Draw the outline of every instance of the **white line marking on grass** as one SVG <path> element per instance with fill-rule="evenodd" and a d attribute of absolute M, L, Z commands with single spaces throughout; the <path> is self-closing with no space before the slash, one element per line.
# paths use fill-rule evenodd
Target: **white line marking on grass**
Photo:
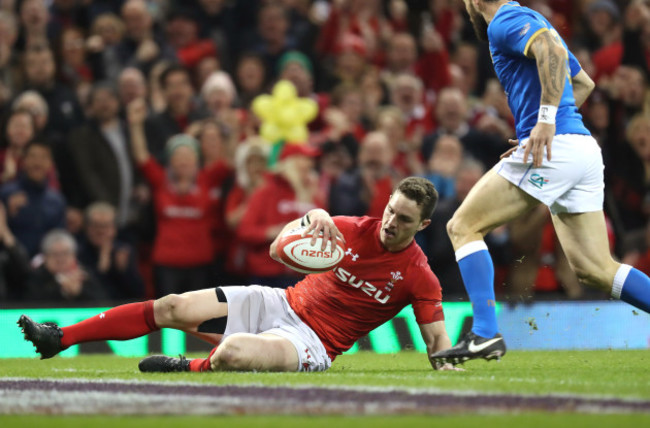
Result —
<path fill-rule="evenodd" d="M 178 381 L 171 380 L 153 381 L 142 379 L 130 379 L 108 378 L 95 379 L 83 378 L 48 378 L 10 377 L 0 377 L 0 381 L 37 382 L 40 381 L 60 383 L 105 384 L 139 385 L 193 387 L 252 387 L 273 389 L 274 388 L 283 388 L 303 390 L 321 389 L 366 392 L 402 392 L 414 395 L 420 394 L 447 395 L 462 397 L 499 396 L 533 398 L 542 397 L 595 400 L 617 400 L 632 403 L 647 403 L 650 407 L 650 400 L 640 397 L 623 397 L 616 395 L 568 393 L 542 393 L 538 394 L 507 391 L 488 391 L 467 389 L 463 390 L 458 390 L 430 387 L 425 388 L 417 387 L 379 386 L 322 385 L 318 384 L 301 384 L 297 385 L 280 383 L 272 384 L 258 382 L 218 384 L 213 383 Z M 513 381 L 521 378 L 509 378 L 508 381 Z M 486 380 L 492 378 L 485 376 Z"/>

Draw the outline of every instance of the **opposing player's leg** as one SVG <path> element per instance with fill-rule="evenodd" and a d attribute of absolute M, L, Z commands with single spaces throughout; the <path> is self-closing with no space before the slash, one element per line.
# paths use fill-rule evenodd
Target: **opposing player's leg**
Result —
<path fill-rule="evenodd" d="M 650 313 L 650 277 L 628 265 L 621 264 L 613 260 L 610 253 L 603 211 L 576 214 L 570 213 L 560 213 L 552 216 L 558 237 L 569 262 L 581 282 L 589 286 L 597 288 L 640 309 Z"/>
<path fill-rule="evenodd" d="M 33 343 L 43 359 L 52 357 L 68 347 L 80 343 L 102 340 L 126 340 L 136 338 L 166 327 L 179 329 L 200 334 L 198 327 L 204 322 L 227 316 L 227 304 L 219 300 L 214 288 L 175 295 L 169 295 L 156 300 L 121 305 L 75 324 L 62 328 L 53 323 L 36 323 L 24 314 L 17 322 L 22 329 L 26 339 Z"/>
<path fill-rule="evenodd" d="M 498 174 L 493 169 L 482 177 L 470 192 L 447 225 L 447 230 L 454 248 L 465 287 L 473 306 L 474 320 L 472 331 L 454 347 L 434 354 L 432 358 L 442 362 L 460 363 L 469 359 L 480 358 L 490 359 L 499 358 L 505 353 L 505 344 L 502 337 L 498 334 L 494 288 L 494 266 L 486 245 L 483 239 L 486 234 L 495 228 L 517 217 L 540 203 L 535 199 Z"/>

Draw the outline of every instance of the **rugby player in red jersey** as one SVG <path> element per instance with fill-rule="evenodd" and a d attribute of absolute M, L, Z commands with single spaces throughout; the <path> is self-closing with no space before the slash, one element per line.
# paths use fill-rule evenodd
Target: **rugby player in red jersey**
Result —
<path fill-rule="evenodd" d="M 306 233 L 322 234 L 335 244 L 337 237 L 345 241 L 345 258 L 335 269 L 325 273 L 308 275 L 294 287 L 284 290 L 255 285 L 222 287 L 166 296 L 158 300 L 122 305 L 70 326 L 61 328 L 52 323 L 36 323 L 23 314 L 18 322 L 27 339 L 35 345 L 42 358 L 49 358 L 77 343 L 110 339 L 124 340 L 138 337 L 162 328 L 176 328 L 198 336 L 217 345 L 206 359 L 187 360 L 183 357 L 150 356 L 140 362 L 140 370 L 146 372 L 230 370 L 285 371 L 322 371 L 328 369 L 335 358 L 372 330 L 394 317 L 407 305 L 411 304 L 429 355 L 452 346 L 445 328 L 440 283 L 429 267 L 425 256 L 414 240 L 415 234 L 429 225 L 438 197 L 435 187 L 426 179 L 411 177 L 400 182 L 386 206 L 382 218 L 332 217 L 322 209 L 313 209 L 303 217 L 287 224 L 282 232 L 308 223 Z M 457 370 L 452 364 L 430 361 L 435 370 Z M 277 239 L 270 246 L 270 255 L 277 260 Z"/>

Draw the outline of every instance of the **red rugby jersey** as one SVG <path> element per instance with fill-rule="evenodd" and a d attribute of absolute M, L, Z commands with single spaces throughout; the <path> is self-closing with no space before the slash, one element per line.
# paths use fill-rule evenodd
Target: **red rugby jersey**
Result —
<path fill-rule="evenodd" d="M 443 320 L 441 287 L 437 278 L 430 269 L 425 255 L 414 240 L 407 248 L 398 252 L 389 252 L 382 246 L 379 236 L 381 220 L 377 218 L 363 217 L 334 217 L 335 223 L 346 239 L 346 255 L 338 267 L 326 273 L 309 275 L 295 286 L 286 290 L 288 302 L 300 318 L 314 330 L 321 340 L 332 360 L 353 345 L 357 340 L 396 315 L 408 304 L 412 304 L 417 322 L 423 324 Z"/>

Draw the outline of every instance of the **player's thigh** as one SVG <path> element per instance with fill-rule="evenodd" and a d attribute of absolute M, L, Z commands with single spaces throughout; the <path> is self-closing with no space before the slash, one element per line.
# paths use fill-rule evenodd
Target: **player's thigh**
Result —
<path fill-rule="evenodd" d="M 450 238 L 456 250 L 468 243 L 480 239 L 493 229 L 517 217 L 540 203 L 535 199 L 498 174 L 493 168 L 481 178 L 471 190 L 468 195 L 454 214 L 447 227 Z"/>
<path fill-rule="evenodd" d="M 299 357 L 297 351 L 292 342 L 283 337 L 271 334 L 260 334 L 236 333 L 224 339 L 211 359 L 212 370 L 221 370 L 294 371 L 298 371 Z"/>
<path fill-rule="evenodd" d="M 570 265 L 580 280 L 588 285 L 597 287 L 606 291 L 610 290 L 617 270 L 620 265 L 611 256 L 604 215 L 602 211 L 582 213 L 560 213 L 552 216 L 554 226 L 560 243 Z"/>
<path fill-rule="evenodd" d="M 212 288 L 183 293 L 179 295 L 175 294 L 168 295 L 159 299 L 154 302 L 154 315 L 156 323 L 159 327 L 166 327 L 187 330 L 194 330 L 202 323 L 211 319 L 224 317 L 228 315 L 228 306 L 226 302 L 220 302 L 215 289 Z"/>

